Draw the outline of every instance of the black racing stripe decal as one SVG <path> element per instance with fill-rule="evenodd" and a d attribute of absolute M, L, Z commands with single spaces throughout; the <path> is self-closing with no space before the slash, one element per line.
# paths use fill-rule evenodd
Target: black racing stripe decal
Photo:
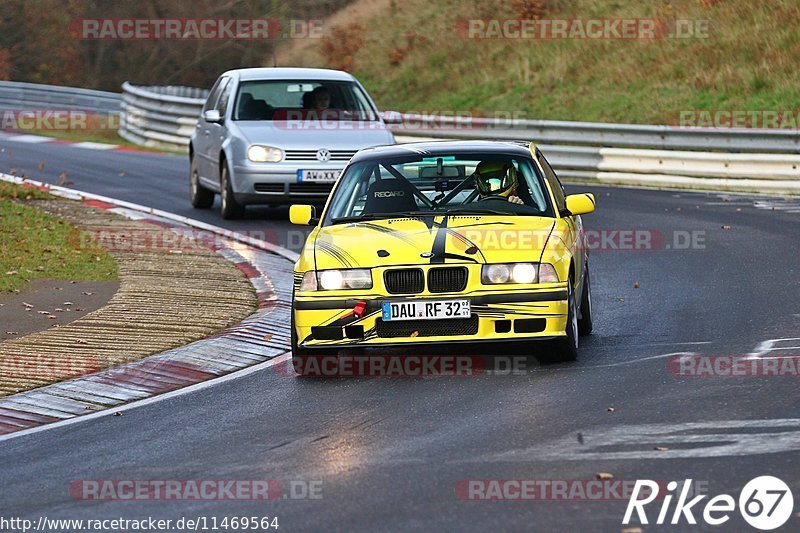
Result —
<path fill-rule="evenodd" d="M 455 255 L 456 254 L 446 254 L 447 257 L 452 258 L 458 258 L 471 261 L 477 263 L 482 262 L 486 262 L 486 259 L 482 251 L 479 246 L 462 234 L 455 230 L 448 228 L 448 233 L 465 246 L 465 251 L 472 247 L 476 249 L 480 257 L 481 261 L 476 260 L 475 258 Z"/>
<path fill-rule="evenodd" d="M 542 246 L 538 262 L 541 263 L 545 252 L 546 251 L 549 240 L 553 233 L 556 224 L 553 222 L 548 233 L 547 237 L 544 242 L 544 245 Z"/>
<path fill-rule="evenodd" d="M 416 247 L 418 243 L 406 234 L 391 228 L 369 223 L 364 223 L 359 226 L 382 233 L 384 235 L 393 237 L 413 247 Z"/>
<path fill-rule="evenodd" d="M 354 258 L 345 250 L 331 243 L 323 241 L 318 241 L 317 246 L 320 250 L 322 252 L 326 253 L 341 263 L 344 267 L 351 267 L 354 262 Z"/>
<path fill-rule="evenodd" d="M 446 244 L 448 232 L 447 223 L 448 218 L 445 214 L 442 221 L 438 225 L 437 233 L 436 233 L 431 251 L 432 255 L 430 262 L 432 264 L 442 264 L 445 262 Z"/>

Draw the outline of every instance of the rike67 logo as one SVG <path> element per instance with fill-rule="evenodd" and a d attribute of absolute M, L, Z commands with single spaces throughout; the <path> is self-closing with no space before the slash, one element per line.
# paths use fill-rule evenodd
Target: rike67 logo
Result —
<path fill-rule="evenodd" d="M 749 481 L 740 492 L 738 500 L 738 511 L 749 525 L 760 530 L 773 530 L 785 524 L 791 516 L 794 506 L 793 496 L 789 487 L 781 479 L 771 476 L 760 476 Z M 680 524 L 684 519 L 687 524 L 698 524 L 694 512 L 700 513 L 702 508 L 702 519 L 707 525 L 718 526 L 726 523 L 737 508 L 737 503 L 733 496 L 726 494 L 717 495 L 709 499 L 703 507 L 697 505 L 709 496 L 699 495 L 689 499 L 692 479 L 684 482 L 670 519 L 670 506 L 679 486 L 678 482 L 672 481 L 667 484 L 667 493 L 663 498 L 655 523 L 661 525 L 668 523 L 674 525 Z M 637 480 L 630 498 L 622 523 L 628 526 L 635 510 L 639 523 L 645 525 L 650 523 L 645 507 L 659 496 L 659 483 L 651 480 Z M 641 493 L 646 495 L 640 498 Z"/>

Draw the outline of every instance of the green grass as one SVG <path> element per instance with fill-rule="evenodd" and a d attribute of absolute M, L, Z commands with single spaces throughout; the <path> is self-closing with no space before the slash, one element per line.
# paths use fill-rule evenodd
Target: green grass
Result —
<path fill-rule="evenodd" d="M 548 19 L 639 18 L 710 20 L 713 26 L 709 38 L 672 38 L 653 40 L 599 40 L 577 39 L 532 40 L 483 40 L 462 38 L 454 29 L 457 20 L 477 18 L 517 18 L 509 2 L 481 2 L 477 0 L 408 0 L 392 3 L 390 10 L 362 19 L 364 46 L 354 54 L 354 74 L 360 78 L 382 109 L 406 111 L 466 111 L 489 117 L 500 111 L 516 112 L 520 118 L 638 123 L 677 124 L 680 110 L 787 110 L 797 112 L 800 100 L 800 30 L 800 5 L 794 0 L 777 0 L 767 3 L 738 0 L 722 0 L 715 3 L 696 0 L 595 2 L 591 0 L 549 1 Z M 299 49 L 287 51 L 285 62 L 324 67 L 321 54 Z M 407 48 L 400 62 L 394 65 L 389 62 L 393 49 Z"/>
<path fill-rule="evenodd" d="M 83 281 L 109 281 L 117 279 L 117 265 L 113 258 L 99 246 L 81 245 L 80 230 L 60 219 L 26 204 L 26 200 L 54 199 L 51 195 L 37 189 L 0 182 L 0 293 L 20 290 L 26 281 L 34 279 L 57 279 Z"/>

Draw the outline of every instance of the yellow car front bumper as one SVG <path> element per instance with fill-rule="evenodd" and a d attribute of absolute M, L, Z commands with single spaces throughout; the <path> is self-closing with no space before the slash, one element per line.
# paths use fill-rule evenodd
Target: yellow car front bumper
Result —
<path fill-rule="evenodd" d="M 499 341 L 557 337 L 565 335 L 568 310 L 567 282 L 549 284 L 533 290 L 499 290 L 417 296 L 416 301 L 429 301 L 466 298 L 470 300 L 471 317 L 434 320 L 382 321 L 382 302 L 408 298 L 385 295 L 341 296 L 333 297 L 316 294 L 312 296 L 298 294 L 293 301 L 293 321 L 299 346 L 307 348 L 406 345 L 443 343 Z"/>

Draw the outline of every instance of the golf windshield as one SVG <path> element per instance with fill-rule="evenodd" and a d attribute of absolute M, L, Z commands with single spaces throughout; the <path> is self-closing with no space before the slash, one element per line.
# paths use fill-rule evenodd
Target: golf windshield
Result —
<path fill-rule="evenodd" d="M 324 220 L 325 225 L 364 219 L 391 218 L 398 216 L 452 215 L 511 215 L 554 216 L 543 182 L 530 159 L 493 153 L 426 156 L 413 156 L 400 158 L 367 160 L 350 165 L 340 178 Z"/>
<path fill-rule="evenodd" d="M 377 114 L 364 93 L 356 83 L 343 81 L 279 80 L 260 80 L 256 81 L 245 81 L 240 84 L 236 98 L 233 120 L 258 120 L 281 121 L 287 120 L 350 121 L 378 121 Z"/>

